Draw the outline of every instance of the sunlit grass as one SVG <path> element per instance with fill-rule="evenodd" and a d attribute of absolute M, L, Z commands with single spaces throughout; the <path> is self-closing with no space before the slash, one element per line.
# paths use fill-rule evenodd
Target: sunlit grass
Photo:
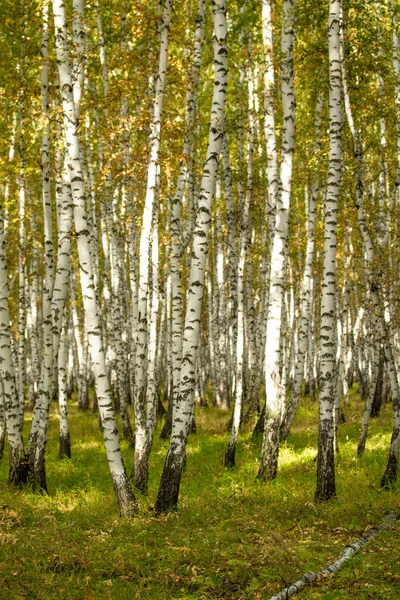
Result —
<path fill-rule="evenodd" d="M 366 527 L 378 524 L 386 511 L 397 507 L 398 490 L 380 491 L 379 482 L 386 463 L 392 423 L 390 406 L 384 407 L 381 417 L 372 421 L 366 452 L 359 460 L 356 455 L 362 406 L 354 392 L 349 407 L 345 407 L 346 420 L 339 432 L 340 452 L 337 457 L 337 498 L 326 504 L 314 504 L 317 439 L 317 405 L 303 398 L 291 435 L 281 447 L 278 478 L 266 484 L 256 479 L 261 444 L 251 441 L 252 422 L 239 437 L 235 469 L 226 470 L 222 464 L 230 433 L 225 428 L 230 415 L 213 408 L 199 408 L 196 415 L 197 433 L 190 437 L 187 453 L 187 468 L 182 479 L 179 512 L 155 518 L 152 511 L 169 442 L 158 440 L 158 429 L 150 462 L 149 493 L 147 497 L 138 495 L 139 515 L 134 519 L 120 519 L 109 474 L 97 417 L 91 413 L 78 413 L 75 402 L 70 406 L 72 450 L 71 460 L 58 460 L 56 410 L 51 423 L 47 463 L 49 495 L 37 494 L 28 489 L 14 491 L 7 488 L 7 458 L 0 461 L 0 598 L 116 600 L 131 599 L 267 599 L 283 585 L 308 570 L 320 569 L 337 558 L 345 545 L 360 536 Z M 304 591 L 300 597 L 313 599 L 344 598 L 399 598 L 399 534 L 397 529 L 375 539 L 363 553 L 334 578 Z M 130 474 L 133 461 L 133 450 L 123 441 L 124 460 Z"/>

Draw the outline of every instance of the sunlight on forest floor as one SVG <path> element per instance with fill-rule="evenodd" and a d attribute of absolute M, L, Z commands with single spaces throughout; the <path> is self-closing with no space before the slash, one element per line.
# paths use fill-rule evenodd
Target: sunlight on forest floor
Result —
<path fill-rule="evenodd" d="M 235 469 L 224 470 L 223 459 L 229 436 L 226 426 L 230 414 L 212 408 L 199 407 L 196 417 L 198 434 L 191 435 L 187 455 L 187 469 L 182 479 L 179 512 L 154 518 L 151 512 L 168 443 L 156 437 L 150 460 L 149 497 L 138 496 L 140 511 L 136 519 L 120 519 L 95 414 L 78 412 L 74 401 L 70 408 L 73 459 L 59 461 L 58 456 L 57 410 L 53 410 L 47 461 L 49 495 L 36 494 L 29 490 L 11 491 L 6 484 L 8 463 L 6 454 L 0 463 L 0 599 L 120 600 L 127 599 L 266 599 L 308 570 L 319 570 L 337 558 L 345 545 L 360 537 L 366 528 L 380 523 L 386 510 L 397 509 L 398 490 L 380 491 L 379 482 L 385 467 L 392 425 L 391 406 L 384 406 L 380 418 L 372 420 L 366 452 L 360 460 L 355 457 L 362 404 L 353 392 L 350 406 L 345 407 L 346 422 L 339 427 L 340 452 L 337 457 L 337 498 L 326 504 L 314 504 L 317 431 L 317 405 L 304 398 L 292 432 L 281 448 L 278 478 L 272 482 L 263 483 L 256 479 L 260 445 L 251 441 L 251 426 L 246 427 L 239 441 Z M 396 599 L 400 597 L 400 530 L 396 528 L 377 537 L 336 575 L 303 591 L 298 597 L 310 599 Z M 132 470 L 133 452 L 124 441 L 122 447 L 128 472 Z"/>

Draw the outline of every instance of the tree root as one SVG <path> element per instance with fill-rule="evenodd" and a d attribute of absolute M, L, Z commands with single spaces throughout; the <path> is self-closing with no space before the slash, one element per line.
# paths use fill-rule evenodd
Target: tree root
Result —
<path fill-rule="evenodd" d="M 302 576 L 294 583 L 280 591 L 278 594 L 270 598 L 270 600 L 287 600 L 295 595 L 304 587 L 314 582 L 330 576 L 338 571 L 344 563 L 358 553 L 361 549 L 366 544 L 379 533 L 385 530 L 391 529 L 400 518 L 400 512 L 389 512 L 381 524 L 368 530 L 364 536 L 344 548 L 340 558 L 319 572 L 309 572 Z"/>

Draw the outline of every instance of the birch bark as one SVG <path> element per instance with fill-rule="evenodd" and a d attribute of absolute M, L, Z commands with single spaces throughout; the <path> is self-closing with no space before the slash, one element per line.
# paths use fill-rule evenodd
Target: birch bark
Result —
<path fill-rule="evenodd" d="M 72 72 L 69 54 L 68 34 L 66 25 L 65 6 L 61 0 L 53 0 L 53 11 L 56 34 L 56 50 L 61 88 L 66 144 L 68 152 L 73 202 L 73 208 L 79 258 L 81 282 L 86 324 L 100 416 L 103 429 L 105 447 L 109 466 L 121 514 L 125 516 L 134 514 L 138 509 L 126 472 L 121 453 L 110 392 L 106 374 L 106 368 L 102 337 L 90 249 L 90 236 L 88 231 L 82 170 L 76 117 L 72 91 Z"/>
<path fill-rule="evenodd" d="M 4 231 L 3 209 L 0 204 L 0 345 L 1 349 L 0 374 L 1 393 L 4 405 L 4 411 L 9 447 L 9 484 L 19 486 L 26 482 L 26 474 L 23 462 L 23 440 L 22 436 L 23 416 L 20 409 L 20 402 L 16 385 L 14 366 L 12 357 L 9 302 L 8 273 L 5 236 Z"/>
<path fill-rule="evenodd" d="M 334 456 L 334 420 L 336 352 L 336 310 L 335 306 L 336 292 L 336 248 L 338 201 L 342 167 L 342 126 L 343 122 L 342 95 L 342 80 L 340 54 L 340 0 L 330 0 L 328 39 L 329 53 L 329 158 L 327 188 L 324 204 L 324 248 L 322 286 L 320 332 L 320 367 L 319 384 L 320 394 L 317 479 L 315 498 L 318 501 L 324 501 L 336 495 Z"/>
<path fill-rule="evenodd" d="M 274 478 L 277 472 L 279 445 L 279 431 L 285 395 L 281 382 L 282 352 L 281 337 L 285 279 L 285 267 L 288 239 L 288 222 L 291 193 L 295 132 L 295 105 L 293 59 L 294 29 L 294 0 L 284 0 L 282 20 L 281 63 L 281 81 L 283 117 L 281 159 L 279 191 L 277 198 L 275 228 L 271 258 L 271 270 L 269 290 L 269 304 L 266 339 L 265 363 L 266 404 L 263 440 L 258 478 L 265 480 Z M 272 172 L 271 186 L 275 181 L 276 173 Z"/>
<path fill-rule="evenodd" d="M 189 77 L 186 104 L 186 133 L 184 143 L 182 160 L 174 197 L 172 203 L 171 226 L 171 265 L 170 269 L 171 285 L 171 317 L 172 383 L 170 402 L 174 403 L 179 391 L 180 374 L 182 355 L 183 304 L 182 289 L 182 259 L 184 250 L 181 218 L 184 190 L 193 167 L 194 141 L 194 128 L 198 102 L 198 89 L 202 55 L 202 51 L 204 43 L 205 13 L 205 0 L 198 0 L 193 52 L 193 60 Z"/>
<path fill-rule="evenodd" d="M 136 339 L 135 390 L 134 400 L 135 422 L 135 440 L 134 481 L 135 487 L 145 493 L 147 491 L 148 473 L 147 439 L 146 426 L 146 399 L 148 352 L 148 321 L 149 287 L 150 273 L 149 268 L 151 260 L 150 253 L 153 211 L 156 200 L 157 176 L 161 137 L 161 126 L 168 57 L 169 33 L 172 7 L 171 0 L 164 0 L 162 27 L 160 35 L 160 45 L 158 71 L 156 79 L 150 138 L 150 157 L 148 169 L 145 203 L 143 212 L 139 254 L 140 259 L 139 266 L 138 309 L 138 317 Z"/>
<path fill-rule="evenodd" d="M 290 431 L 293 420 L 296 412 L 302 384 L 304 377 L 304 368 L 308 345 L 309 329 L 309 325 L 312 307 L 311 303 L 312 273 L 314 258 L 316 214 L 317 199 L 319 191 L 318 179 L 316 178 L 311 190 L 310 197 L 306 192 L 306 201 L 308 200 L 307 243 L 305 263 L 301 291 L 300 321 L 298 339 L 298 351 L 296 357 L 293 383 L 291 392 L 290 401 L 284 416 L 280 431 L 281 440 L 285 440 Z M 320 144 L 322 110 L 323 106 L 323 95 L 321 92 L 317 100 L 316 114 L 316 141 L 314 147 L 314 155 L 317 154 Z"/>
<path fill-rule="evenodd" d="M 48 54 L 49 24 L 49 3 L 45 2 L 43 6 L 43 18 L 41 48 L 42 58 L 41 88 L 42 96 L 42 112 L 44 120 L 41 155 L 42 171 L 42 194 L 44 217 L 44 242 L 45 276 L 42 300 L 43 330 L 43 342 L 44 350 L 38 394 L 27 450 L 29 457 L 33 488 L 47 490 L 45 466 L 45 455 L 49 422 L 49 411 L 50 407 L 54 373 L 53 354 L 53 330 L 51 305 L 54 281 L 54 256 L 52 230 L 52 205 L 50 175 L 50 127 L 49 104 L 49 77 Z"/>
<path fill-rule="evenodd" d="M 204 166 L 193 238 L 191 266 L 188 287 L 187 306 L 183 339 L 180 387 L 176 403 L 170 444 L 161 478 L 155 509 L 159 514 L 177 506 L 186 445 L 193 414 L 193 400 L 196 382 L 196 367 L 200 344 L 200 328 L 206 261 L 208 250 L 208 236 L 211 218 L 211 207 L 216 183 L 223 132 L 227 83 L 227 29 L 225 0 L 212 0 L 214 32 L 213 40 L 214 58 L 214 84 L 207 152 Z"/>
<path fill-rule="evenodd" d="M 249 63 L 247 71 L 248 93 L 248 128 L 249 132 L 248 147 L 247 182 L 240 224 L 239 243 L 239 255 L 237 277 L 237 326 L 236 349 L 234 406 L 232 421 L 231 437 L 226 451 L 224 460 L 225 466 L 230 468 L 235 465 L 235 455 L 240 423 L 242 407 L 242 401 L 244 390 L 245 364 L 245 325 L 246 303 L 245 272 L 245 262 L 251 239 L 249 212 L 252 193 L 253 173 L 254 138 L 253 92 L 252 77 L 251 36 L 249 46 Z"/>

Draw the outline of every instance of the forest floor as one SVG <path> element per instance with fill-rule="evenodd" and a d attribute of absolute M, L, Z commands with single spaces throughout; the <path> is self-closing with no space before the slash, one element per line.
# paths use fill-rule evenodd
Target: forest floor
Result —
<path fill-rule="evenodd" d="M 7 486 L 7 452 L 0 462 L 0 599 L 98 600 L 241 599 L 266 600 L 307 571 L 318 571 L 338 558 L 346 544 L 359 538 L 367 528 L 381 523 L 386 512 L 399 508 L 398 490 L 380 491 L 379 483 L 386 464 L 392 424 L 392 406 L 383 407 L 380 418 L 372 420 L 365 455 L 359 460 L 355 456 L 363 405 L 354 391 L 350 406 L 345 406 L 346 423 L 340 426 L 340 453 L 337 457 L 337 498 L 327 503 L 314 504 L 317 433 L 317 406 L 303 398 L 292 433 L 281 449 L 279 473 L 275 481 L 265 484 L 256 479 L 260 445 L 251 443 L 251 427 L 241 433 L 237 454 L 237 467 L 231 471 L 223 468 L 223 457 L 229 436 L 226 430 L 227 414 L 212 408 L 199 408 L 196 413 L 197 433 L 191 435 L 187 453 L 187 469 L 183 478 L 178 512 L 156 518 L 151 512 L 168 443 L 156 437 L 152 454 L 148 497 L 139 497 L 140 511 L 137 518 L 122 520 L 119 516 L 96 417 L 91 413 L 79 413 L 74 402 L 69 406 L 73 459 L 59 461 L 58 456 L 58 415 L 53 405 L 47 461 L 48 495 L 37 494 L 28 489 L 14 491 Z M 335 575 L 300 591 L 299 599 L 362 599 L 387 600 L 400 598 L 400 523 L 395 529 L 379 534 Z M 123 443 L 126 466 L 131 470 L 134 452 Z"/>

